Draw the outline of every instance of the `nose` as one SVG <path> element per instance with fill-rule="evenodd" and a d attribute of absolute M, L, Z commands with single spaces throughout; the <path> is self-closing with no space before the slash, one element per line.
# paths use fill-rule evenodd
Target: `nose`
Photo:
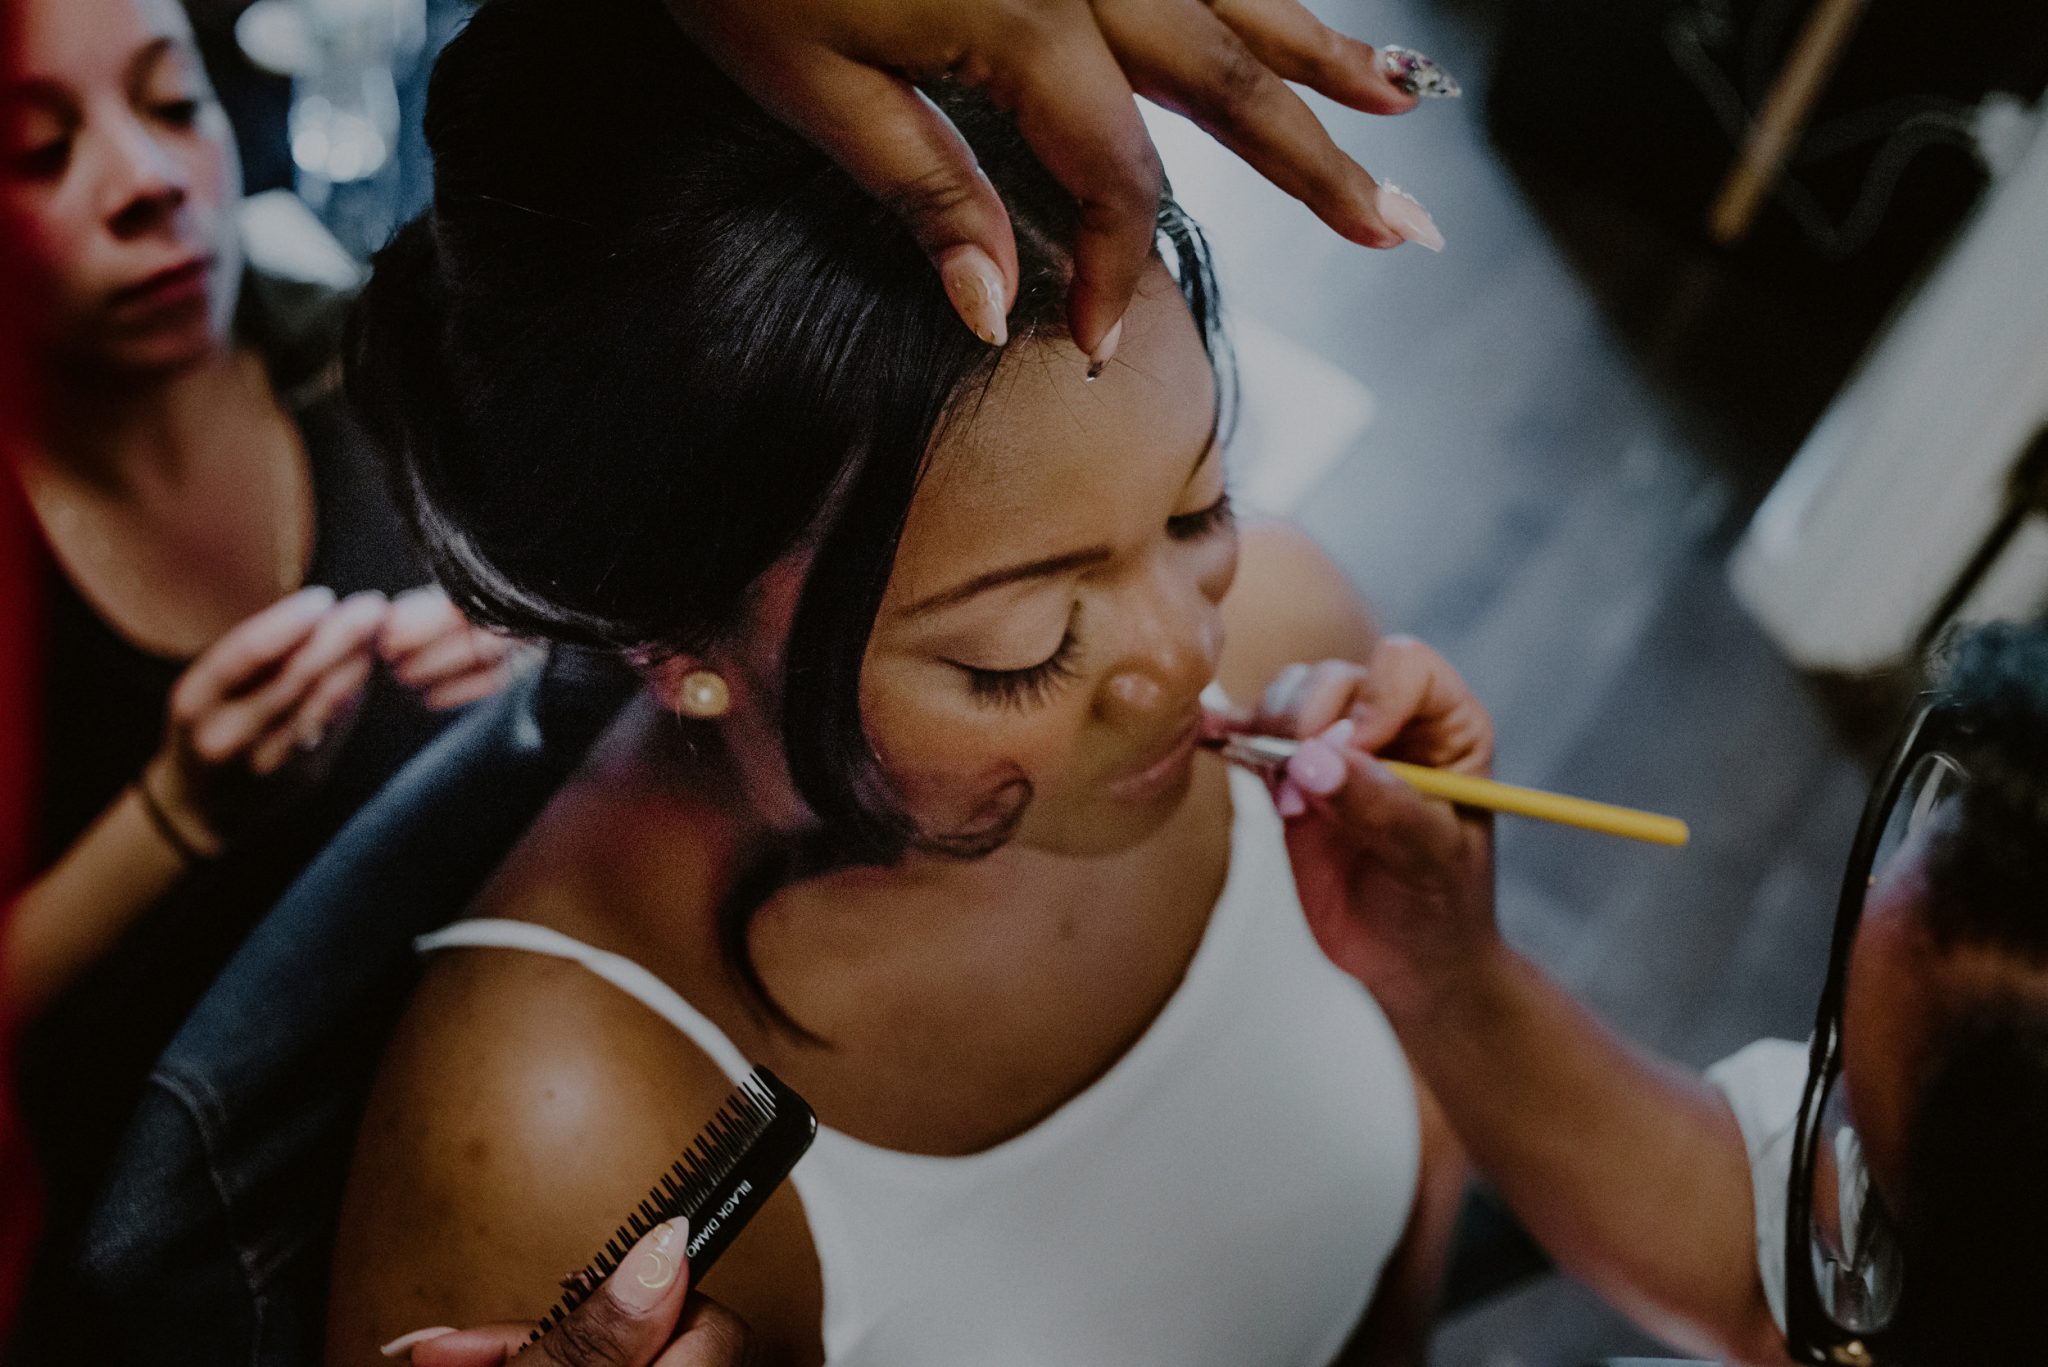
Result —
<path fill-rule="evenodd" d="M 1223 638 L 1218 605 L 1196 585 L 1165 566 L 1132 591 L 1121 614 L 1122 655 L 1105 677 L 1100 704 L 1108 720 L 1130 723 L 1154 723 L 1190 709 L 1204 687 L 1213 679 Z"/>
<path fill-rule="evenodd" d="M 133 118 L 116 121 L 110 139 L 112 153 L 103 192 L 105 219 L 116 237 L 126 240 L 146 234 L 169 220 L 187 200 L 190 187 L 182 167 L 161 142 Z"/>

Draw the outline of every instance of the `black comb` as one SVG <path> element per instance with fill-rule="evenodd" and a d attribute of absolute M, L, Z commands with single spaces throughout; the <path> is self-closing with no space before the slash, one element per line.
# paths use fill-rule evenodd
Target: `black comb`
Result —
<path fill-rule="evenodd" d="M 756 1068 L 727 1099 L 715 1116 L 583 1270 L 563 1280 L 564 1294 L 528 1339 L 535 1341 L 584 1303 L 615 1270 L 634 1244 L 662 1222 L 680 1217 L 688 1221 L 687 1255 L 693 1284 L 705 1274 L 790 1173 L 816 1136 L 816 1118 L 809 1105 L 765 1068 Z"/>

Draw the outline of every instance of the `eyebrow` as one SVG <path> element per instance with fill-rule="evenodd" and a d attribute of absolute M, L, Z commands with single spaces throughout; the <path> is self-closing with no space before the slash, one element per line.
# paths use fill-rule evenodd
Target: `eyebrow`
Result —
<path fill-rule="evenodd" d="M 904 615 L 913 616 L 953 606 L 996 588 L 1036 579 L 1047 578 L 1095 566 L 1110 559 L 1113 553 L 1109 546 L 1097 545 L 984 573 L 952 588 L 917 601 L 904 609 Z M 1204 467 L 1215 449 L 1220 428 L 1221 409 L 1219 404 L 1208 434 L 1189 472 L 1189 480 Z"/>

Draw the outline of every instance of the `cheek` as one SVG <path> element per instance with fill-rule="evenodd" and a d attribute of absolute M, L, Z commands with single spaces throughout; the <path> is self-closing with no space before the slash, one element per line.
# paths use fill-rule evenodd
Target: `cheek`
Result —
<path fill-rule="evenodd" d="M 1204 557 L 1198 570 L 1200 587 L 1205 596 L 1213 603 L 1220 604 L 1234 583 L 1239 566 L 1241 547 L 1241 535 L 1234 522 L 1214 538 L 1216 546 L 1213 554 Z"/>
<path fill-rule="evenodd" d="M 24 315 L 25 331 L 40 345 L 63 345 L 88 325 L 96 296 L 96 277 L 91 258 L 92 227 L 57 195 L 0 183 L 0 245 L 23 264 L 14 279 Z"/>
<path fill-rule="evenodd" d="M 985 803 L 1021 777 L 1040 795 L 1057 780 L 1086 705 L 1078 688 L 1062 692 L 1056 700 L 1018 710 L 979 706 L 930 670 L 913 667 L 869 667 L 862 681 L 862 714 L 872 745 L 907 806 L 930 824 L 963 825 Z"/>
<path fill-rule="evenodd" d="M 216 110 L 214 115 L 204 119 L 183 156 L 192 197 L 224 212 L 231 202 L 240 198 L 240 161 L 225 115 Z"/>
<path fill-rule="evenodd" d="M 73 202 L 79 198 L 32 187 L 0 183 L 0 216 L 5 216 L 0 239 L 20 250 L 31 283 L 46 293 L 60 293 L 83 278 L 90 225 Z"/>

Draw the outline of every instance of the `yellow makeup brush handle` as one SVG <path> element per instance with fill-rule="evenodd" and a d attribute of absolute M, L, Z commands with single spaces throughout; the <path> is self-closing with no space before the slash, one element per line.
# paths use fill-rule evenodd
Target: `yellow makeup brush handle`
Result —
<path fill-rule="evenodd" d="M 1689 830 L 1686 823 L 1676 818 L 1396 761 L 1381 761 L 1386 768 L 1421 793 L 1461 805 L 1527 817 L 1666 846 L 1683 846 L 1689 842 Z"/>

